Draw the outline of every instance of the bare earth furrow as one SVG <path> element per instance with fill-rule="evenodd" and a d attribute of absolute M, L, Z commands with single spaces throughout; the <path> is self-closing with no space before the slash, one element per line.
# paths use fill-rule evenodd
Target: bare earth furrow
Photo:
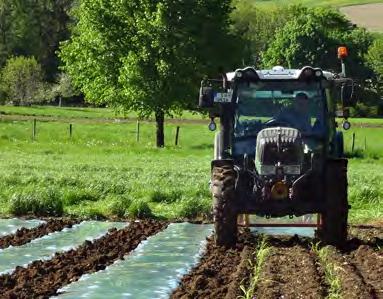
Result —
<path fill-rule="evenodd" d="M 62 253 L 57 253 L 51 260 L 43 261 L 35 261 L 25 268 L 21 267 L 17 267 L 13 273 L 0 276 L 0 298 L 45 298 L 50 296 L 57 295 L 57 290 L 70 283 L 76 281 L 83 275 L 105 269 L 109 265 L 118 259 L 123 259 L 125 255 L 135 249 L 142 241 L 166 228 L 167 223 L 150 220 L 133 222 L 128 226 L 121 230 L 112 229 L 104 236 L 92 242 L 87 241 L 78 248 Z"/>
<path fill-rule="evenodd" d="M 350 254 L 350 259 L 352 263 L 363 278 L 364 282 L 372 288 L 371 294 L 371 298 L 383 298 L 383 250 L 375 250 L 369 246 L 365 245 L 361 245 L 361 246 Z"/>
<path fill-rule="evenodd" d="M 367 298 L 373 298 L 374 290 L 370 285 L 366 284 L 362 276 L 352 263 L 347 255 L 343 255 L 337 250 L 334 249 L 329 251 L 329 259 L 334 266 L 335 273 L 340 280 L 341 286 L 341 294 L 342 298 L 354 299 Z"/>
<path fill-rule="evenodd" d="M 215 246 L 212 238 L 208 238 L 207 248 L 198 265 L 188 274 L 183 277 L 177 289 L 172 294 L 170 298 L 174 299 L 179 298 L 185 299 L 192 298 L 214 299 L 219 298 L 236 298 L 240 293 L 239 287 L 245 277 L 249 276 L 247 265 L 248 259 L 254 250 L 255 237 L 248 234 L 242 234 L 236 248 L 230 249 Z"/>
<path fill-rule="evenodd" d="M 63 218 L 64 219 L 47 219 L 46 222 L 34 228 L 29 229 L 25 228 L 18 229 L 14 234 L 7 235 L 0 238 L 0 249 L 6 248 L 10 246 L 20 246 L 30 242 L 34 239 L 39 238 L 50 233 L 51 233 L 63 230 L 65 228 L 70 228 L 81 221 L 71 219 L 67 219 Z"/>
<path fill-rule="evenodd" d="M 291 246 L 285 246 L 288 244 L 275 244 L 269 243 L 273 246 L 264 266 L 262 270 L 256 298 L 306 298 L 323 298 L 325 294 L 325 288 L 323 285 L 321 276 L 317 269 L 315 258 L 306 246 L 298 244 Z"/>

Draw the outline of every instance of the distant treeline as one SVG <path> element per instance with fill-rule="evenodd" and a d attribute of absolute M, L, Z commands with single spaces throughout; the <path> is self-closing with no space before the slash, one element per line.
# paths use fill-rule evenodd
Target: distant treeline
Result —
<path fill-rule="evenodd" d="M 382 93 L 383 69 L 383 39 L 353 24 L 335 9 L 325 8 L 309 8 L 302 6 L 257 7 L 254 1 L 243 0 L 209 1 L 187 1 L 186 5 L 166 0 L 153 1 L 145 0 L 127 0 L 117 4 L 112 0 L 101 0 L 96 3 L 88 0 L 0 0 L 0 100 L 20 104 L 48 101 L 74 97 L 91 99 L 96 93 L 97 86 L 82 77 L 90 68 L 97 79 L 96 71 L 118 73 L 121 61 L 132 58 L 132 52 L 136 51 L 132 43 L 139 38 L 162 35 L 162 28 L 174 34 L 173 40 L 178 46 L 182 38 L 186 40 L 194 34 L 201 35 L 195 41 L 195 47 L 178 49 L 182 55 L 190 54 L 184 67 L 190 67 L 189 73 L 203 74 L 212 61 L 221 58 L 221 67 L 227 70 L 245 65 L 253 65 L 260 69 L 277 65 L 294 68 L 311 65 L 339 72 L 340 65 L 336 55 L 338 45 L 346 45 L 351 53 L 347 63 L 348 74 L 356 79 L 361 88 L 360 102 L 352 112 L 358 116 L 372 116 L 383 115 Z M 101 59 L 95 59 L 92 55 L 100 49 L 90 43 L 99 39 L 98 32 L 102 36 L 98 47 L 107 45 L 109 70 L 97 70 L 103 66 Z M 163 62 L 163 49 L 153 52 L 157 44 L 153 41 L 153 48 L 147 53 L 158 58 L 149 58 L 159 65 L 160 74 L 164 70 L 172 71 Z M 180 105 L 176 102 L 160 108 L 165 113 L 192 105 Z M 138 24 L 135 18 L 142 10 L 146 12 L 143 18 L 152 13 L 153 19 L 143 19 L 142 24 Z M 214 25 L 214 21 L 229 33 L 225 38 L 217 36 L 219 32 Z M 97 103 L 107 103 L 113 96 L 107 94 L 108 99 L 97 99 Z M 124 42 L 127 53 L 118 52 Z M 166 35 L 168 49 L 173 37 Z M 113 86 L 107 86 L 115 91 L 121 87 L 117 84 Z M 138 33 L 130 32 L 129 28 L 143 30 Z M 209 48 L 204 39 L 216 45 Z M 129 93 L 118 93 L 119 99 Z M 174 51 L 169 57 L 178 58 Z M 219 43 L 227 50 L 219 50 Z M 101 97 L 106 93 L 99 92 L 96 96 Z M 192 94 L 190 90 L 185 90 L 185 94 Z M 211 70 L 209 75 L 219 70 Z M 201 48 L 196 48 L 200 41 Z M 228 58 L 222 59 L 223 53 Z M 201 27 L 204 22 L 209 25 Z"/>

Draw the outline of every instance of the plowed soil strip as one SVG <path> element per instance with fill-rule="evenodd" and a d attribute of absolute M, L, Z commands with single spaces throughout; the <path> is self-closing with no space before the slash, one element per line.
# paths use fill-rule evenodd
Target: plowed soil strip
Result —
<path fill-rule="evenodd" d="M 256 298 L 268 298 L 272 299 L 277 298 L 324 298 L 325 292 L 325 286 L 323 286 L 321 275 L 318 271 L 314 256 L 307 247 L 293 242 L 278 242 L 271 240 L 269 245 L 273 246 L 262 270 Z"/>
<path fill-rule="evenodd" d="M 14 233 L 19 229 L 24 227 L 29 229 L 34 228 L 43 223 L 45 222 L 40 220 L 35 219 L 31 220 L 27 220 L 15 218 L 10 218 L 12 219 L 0 219 L 0 238 L 4 236 L 9 235 Z"/>
<path fill-rule="evenodd" d="M 133 222 L 127 227 L 121 230 L 112 230 L 105 236 L 92 242 L 87 241 L 77 249 L 55 255 L 51 260 L 43 261 L 35 261 L 26 268 L 19 267 L 11 274 L 4 275 L 0 276 L 0 293 L 3 298 L 31 298 L 46 297 L 57 295 L 57 290 L 70 283 L 78 280 L 82 275 L 102 270 L 137 247 L 140 242 L 166 228 L 167 223 L 150 220 L 139 222 Z"/>
<path fill-rule="evenodd" d="M 69 219 L 48 219 L 45 223 L 41 224 L 37 227 L 33 228 L 21 228 L 16 231 L 16 233 L 2 237 L 0 239 L 0 249 L 6 248 L 10 246 L 19 246 L 28 243 L 32 240 L 38 238 L 53 232 L 60 231 L 65 228 L 69 228 L 80 221 Z"/>
<path fill-rule="evenodd" d="M 0 251 L 0 274 L 4 274 L 4 272 L 12 272 L 16 266 L 24 266 L 36 260 L 45 260 L 49 259 L 57 252 L 63 252 L 77 247 L 84 243 L 87 240 L 93 240 L 101 237 L 107 233 L 109 229 L 117 228 L 120 229 L 126 226 L 126 223 L 118 222 L 85 221 L 70 228 L 65 228 L 59 232 L 54 232 L 37 239 L 32 240 L 31 242 L 17 247 L 9 247 Z"/>
<path fill-rule="evenodd" d="M 108 267 L 103 271 L 81 277 L 80 280 L 59 290 L 60 294 L 58 298 L 72 299 L 83 298 L 111 298 L 111 290 L 113 290 L 113 298 L 148 298 L 167 299 L 171 291 L 176 287 L 181 276 L 187 273 L 193 265 L 197 263 L 201 252 L 206 244 L 206 237 L 210 235 L 212 229 L 211 225 L 199 225 L 187 223 L 172 223 L 164 230 L 142 242 L 125 260 L 117 261 Z"/>
<path fill-rule="evenodd" d="M 383 298 L 383 250 L 376 250 L 366 245 L 361 245 L 358 249 L 351 253 L 350 256 L 351 261 L 357 270 L 363 278 L 363 280 L 372 290 L 372 294 L 371 298 Z"/>
<path fill-rule="evenodd" d="M 245 245 L 252 247 L 255 243 L 255 237 L 248 235 L 242 235 L 238 243 L 237 248 L 233 249 L 227 249 L 215 246 L 212 238 L 208 240 L 206 251 L 202 257 L 200 263 L 188 274 L 183 277 L 179 286 L 172 294 L 170 298 L 180 298 L 184 299 L 191 298 L 201 298 L 205 299 L 228 298 L 228 293 L 233 291 L 233 285 L 239 286 L 242 278 L 236 270 L 239 266 L 243 264 L 241 260 L 244 248 L 249 248 Z"/>
<path fill-rule="evenodd" d="M 333 249 L 329 254 L 329 259 L 334 265 L 335 273 L 340 280 L 341 284 L 341 294 L 342 298 L 352 299 L 369 298 L 373 298 L 374 291 L 372 287 L 366 284 L 363 278 L 359 272 L 351 262 L 347 255 Z"/>

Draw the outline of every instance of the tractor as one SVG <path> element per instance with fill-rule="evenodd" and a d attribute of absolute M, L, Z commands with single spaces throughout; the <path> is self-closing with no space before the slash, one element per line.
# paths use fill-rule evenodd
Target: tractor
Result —
<path fill-rule="evenodd" d="M 215 118 L 219 117 L 221 129 L 215 134 L 214 147 L 214 158 L 211 164 L 211 189 L 213 197 L 213 210 L 216 245 L 230 247 L 236 245 L 240 215 L 255 215 L 268 218 L 314 214 L 319 214 L 316 232 L 317 237 L 326 244 L 341 246 L 347 239 L 347 222 L 349 207 L 347 196 L 347 160 L 344 156 L 343 134 L 338 129 L 337 118 L 343 117 L 343 129 L 350 129 L 348 108 L 354 105 L 355 99 L 354 93 L 355 85 L 352 79 L 346 77 L 344 59 L 347 55 L 347 48 L 339 47 L 338 52 L 342 67 L 342 73 L 331 72 L 309 66 L 298 69 L 287 69 L 277 66 L 269 70 L 259 70 L 249 67 L 221 74 L 219 79 L 204 79 L 201 84 L 199 99 L 199 107 L 208 109 L 211 121 L 208 128 L 212 131 L 216 130 Z"/>

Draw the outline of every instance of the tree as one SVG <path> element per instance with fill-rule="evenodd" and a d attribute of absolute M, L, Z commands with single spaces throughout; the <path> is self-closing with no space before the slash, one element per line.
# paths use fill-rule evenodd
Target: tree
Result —
<path fill-rule="evenodd" d="M 61 108 L 62 104 L 62 99 L 74 97 L 79 95 L 79 91 L 74 88 L 71 78 L 68 75 L 64 73 L 60 73 L 58 76 L 57 84 L 54 84 L 52 88 L 52 98 L 59 98 L 59 105 Z"/>
<path fill-rule="evenodd" d="M 232 30 L 233 34 L 242 37 L 244 45 L 242 56 L 244 65 L 253 65 L 258 68 L 261 64 L 261 53 L 267 50 L 268 46 L 273 42 L 276 31 L 282 27 L 291 17 L 290 9 L 287 5 L 271 6 L 257 6 L 253 0 L 238 0 L 234 1 L 235 8 L 231 15 L 233 21 Z"/>
<path fill-rule="evenodd" d="M 375 40 L 369 49 L 367 54 L 366 57 L 367 62 L 373 70 L 374 72 L 375 78 L 374 76 L 375 81 L 380 83 L 381 90 L 383 93 L 383 41 L 383 37 L 382 37 L 375 39 Z"/>
<path fill-rule="evenodd" d="M 42 66 L 45 71 L 48 80 L 54 80 L 59 62 L 56 53 L 59 47 L 59 42 L 69 38 L 69 32 L 68 28 L 70 21 L 68 13 L 75 0 L 0 0 L 0 68 L 4 65 L 6 60 L 10 57 L 15 56 L 34 56 Z"/>
<path fill-rule="evenodd" d="M 44 85 L 43 80 L 43 73 L 40 65 L 34 57 L 29 58 L 20 56 L 8 59 L 4 68 L 2 71 L 2 88 L 6 95 L 8 100 L 12 101 L 16 105 L 25 105 L 39 100 L 39 96 Z"/>
<path fill-rule="evenodd" d="M 291 68 L 296 68 L 311 65 L 335 71 L 339 70 L 339 62 L 337 58 L 337 47 L 341 45 L 346 45 L 349 49 L 350 55 L 347 61 L 349 75 L 362 80 L 366 79 L 369 73 L 369 68 L 364 65 L 364 56 L 368 49 L 372 41 L 372 37 L 366 30 L 356 27 L 341 14 L 337 11 L 333 9 L 319 7 L 315 8 L 308 8 L 301 6 L 292 6 L 290 10 L 292 17 L 285 25 L 276 32 L 275 38 L 268 49 L 263 54 L 262 60 L 265 67 L 271 67 L 275 65 L 284 65 Z"/>
<path fill-rule="evenodd" d="M 371 82 L 371 90 L 376 92 L 374 97 L 375 101 L 374 101 L 378 108 L 378 114 L 383 116 L 383 37 L 377 37 L 374 41 L 367 53 L 366 58 L 368 65 L 372 68 L 373 72 L 370 82 Z"/>
<path fill-rule="evenodd" d="M 60 56 L 64 63 L 64 69 L 73 80 L 74 85 L 82 91 L 88 100 L 97 103 L 106 103 L 111 106 L 137 111 L 141 117 L 146 117 L 154 113 L 157 126 L 157 147 L 164 147 L 164 117 L 188 106 L 196 98 L 198 85 L 203 75 L 217 74 L 219 66 L 228 66 L 235 59 L 236 39 L 228 34 L 230 6 L 230 0 L 211 0 L 187 1 L 161 0 L 157 1 L 145 0 L 123 1 L 101 0 L 82 0 L 80 5 L 74 12 L 74 17 L 78 20 L 70 40 L 62 44 Z"/>

